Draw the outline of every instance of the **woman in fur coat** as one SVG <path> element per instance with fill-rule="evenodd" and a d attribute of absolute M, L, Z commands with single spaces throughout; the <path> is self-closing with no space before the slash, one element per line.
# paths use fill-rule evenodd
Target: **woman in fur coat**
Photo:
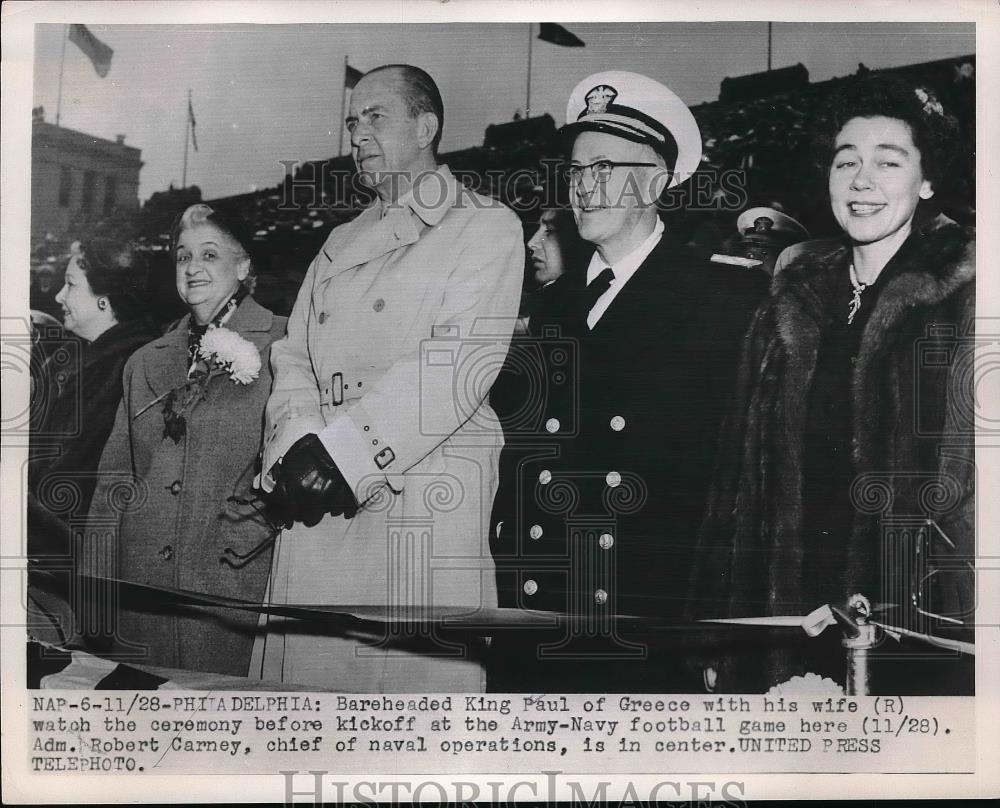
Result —
<path fill-rule="evenodd" d="M 58 643 L 66 641 L 73 631 L 74 616 L 66 598 L 65 571 L 71 563 L 71 532 L 86 517 L 97 479 L 97 467 L 123 393 L 122 372 L 132 353 L 159 335 L 148 316 L 148 269 L 142 256 L 131 243 L 115 239 L 95 238 L 73 244 L 63 286 L 55 297 L 65 325 L 39 324 L 31 358 L 37 372 L 33 374 L 26 508 L 28 551 L 35 570 L 47 570 L 50 576 L 33 579 L 30 590 L 31 632 L 36 638 Z"/>
<path fill-rule="evenodd" d="M 106 239 L 94 239 L 75 244 L 65 274 L 65 282 L 55 298 L 63 312 L 65 336 L 61 336 L 49 326 L 42 326 L 45 335 L 35 346 L 39 362 L 39 375 L 33 392 L 30 458 L 28 473 L 30 494 L 41 498 L 41 504 L 65 519 L 86 515 L 94 487 L 96 470 L 102 450 L 112 428 L 115 411 L 122 396 L 122 374 L 126 361 L 138 348 L 159 336 L 148 315 L 147 267 L 142 257 L 129 242 Z"/>
<path fill-rule="evenodd" d="M 882 77 L 853 84 L 833 104 L 824 147 L 832 212 L 844 236 L 800 246 L 795 259 L 777 276 L 748 333 L 733 411 L 722 437 L 717 472 L 701 537 L 700 568 L 691 597 L 698 617 L 804 615 L 826 603 L 843 604 L 854 592 L 897 607 L 878 616 L 887 623 L 924 633 L 944 634 L 972 624 L 974 582 L 973 327 L 975 299 L 974 233 L 942 216 L 926 215 L 924 209 L 949 180 L 958 127 L 929 90 Z M 845 656 L 835 627 L 815 639 L 789 632 L 737 634 L 708 655 L 720 690 L 759 692 L 808 671 L 845 683 Z M 893 657 L 875 668 L 884 678 L 872 684 L 898 692 L 965 692 L 971 664 L 907 659 L 895 642 L 885 638 L 873 654 Z"/>

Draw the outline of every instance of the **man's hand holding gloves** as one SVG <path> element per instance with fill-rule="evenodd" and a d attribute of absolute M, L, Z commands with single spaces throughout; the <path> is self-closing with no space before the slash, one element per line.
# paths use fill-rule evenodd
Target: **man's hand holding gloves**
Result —
<path fill-rule="evenodd" d="M 311 527 L 319 523 L 325 514 L 342 515 L 346 518 L 353 518 L 359 506 L 352 490 L 316 433 L 310 433 L 297 440 L 271 470 L 271 476 L 275 481 L 274 496 L 280 504 L 286 508 L 291 518 Z"/>

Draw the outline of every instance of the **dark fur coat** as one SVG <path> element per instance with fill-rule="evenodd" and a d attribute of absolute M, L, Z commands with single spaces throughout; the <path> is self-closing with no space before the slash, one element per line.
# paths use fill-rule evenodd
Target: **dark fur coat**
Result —
<path fill-rule="evenodd" d="M 116 324 L 90 343 L 55 328 L 44 327 L 32 349 L 33 374 L 26 509 L 28 553 L 36 568 L 59 577 L 35 579 L 29 593 L 29 629 L 36 638 L 56 643 L 63 643 L 71 631 L 73 616 L 65 600 L 66 583 L 62 575 L 70 564 L 73 528 L 80 526 L 88 511 L 97 479 L 97 467 L 123 393 L 122 376 L 127 359 L 139 348 L 159 335 L 150 321 L 139 319 Z M 44 591 L 54 585 L 55 592 Z"/>
<path fill-rule="evenodd" d="M 39 369 L 32 394 L 32 412 L 28 475 L 29 491 L 29 548 L 32 555 L 65 555 L 68 551 L 64 536 L 58 530 L 46 531 L 45 524 L 59 524 L 40 517 L 36 531 L 33 515 L 52 516 L 62 522 L 85 518 L 96 483 L 96 470 L 105 444 L 111 432 L 116 411 L 123 394 L 122 375 L 126 362 L 137 349 L 158 336 L 158 332 L 146 318 L 116 324 L 89 343 L 70 334 L 48 335 L 35 346 Z"/>
<path fill-rule="evenodd" d="M 906 605 L 919 578 L 922 608 L 960 618 L 971 615 L 974 585 L 971 567 L 975 556 L 972 367 L 975 302 L 974 234 L 941 217 L 914 233 L 889 264 L 892 268 L 863 332 L 851 379 L 851 448 L 854 477 L 850 495 L 853 506 L 849 534 L 829 537 L 845 543 L 842 568 L 827 570 L 820 580 L 805 580 L 807 546 L 803 544 L 803 455 L 809 392 L 824 332 L 834 317 L 846 316 L 846 301 L 831 293 L 850 262 L 850 247 L 842 241 L 815 241 L 774 281 L 770 296 L 757 312 L 744 349 L 733 408 L 722 435 L 715 479 L 699 544 L 699 564 L 691 599 L 693 616 L 802 615 L 822 605 L 819 593 L 864 593 L 872 600 Z M 800 672 L 793 655 L 774 654 L 756 666 L 764 687 Z M 936 627 L 909 625 L 903 608 L 891 611 L 893 623 L 925 631 Z M 920 533 L 928 534 L 928 543 L 916 550 Z"/>

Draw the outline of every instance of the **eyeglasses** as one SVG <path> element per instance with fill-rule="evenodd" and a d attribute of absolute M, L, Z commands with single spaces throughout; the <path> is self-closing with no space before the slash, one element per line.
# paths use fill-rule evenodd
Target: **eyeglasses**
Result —
<path fill-rule="evenodd" d="M 620 167 L 655 167 L 659 164 L 647 162 L 618 162 L 606 160 L 601 160 L 585 165 L 570 165 L 564 171 L 567 180 L 572 183 L 578 183 L 582 178 L 585 169 L 589 169 L 591 178 L 602 183 L 607 181 L 611 176 L 614 169 Z"/>

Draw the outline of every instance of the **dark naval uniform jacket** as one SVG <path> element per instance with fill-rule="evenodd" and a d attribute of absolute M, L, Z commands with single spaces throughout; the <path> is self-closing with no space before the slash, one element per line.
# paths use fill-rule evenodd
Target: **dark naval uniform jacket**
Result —
<path fill-rule="evenodd" d="M 501 606 L 582 614 L 577 628 L 541 639 L 508 633 L 498 641 L 497 689 L 551 689 L 567 691 L 638 689 L 656 693 L 672 684 L 642 662 L 658 655 L 645 639 L 617 637 L 610 615 L 637 615 L 676 623 L 683 615 L 694 546 L 705 503 L 721 418 L 729 403 L 744 332 L 768 285 L 765 275 L 735 267 L 710 265 L 664 235 L 591 330 L 586 326 L 585 267 L 559 278 L 561 293 L 533 317 L 534 340 L 512 346 L 507 370 L 518 372 L 529 395 L 519 410 L 507 412 L 501 486 L 492 520 L 492 547 L 497 566 Z M 615 681 L 608 681 L 604 670 L 610 648 Z"/>

